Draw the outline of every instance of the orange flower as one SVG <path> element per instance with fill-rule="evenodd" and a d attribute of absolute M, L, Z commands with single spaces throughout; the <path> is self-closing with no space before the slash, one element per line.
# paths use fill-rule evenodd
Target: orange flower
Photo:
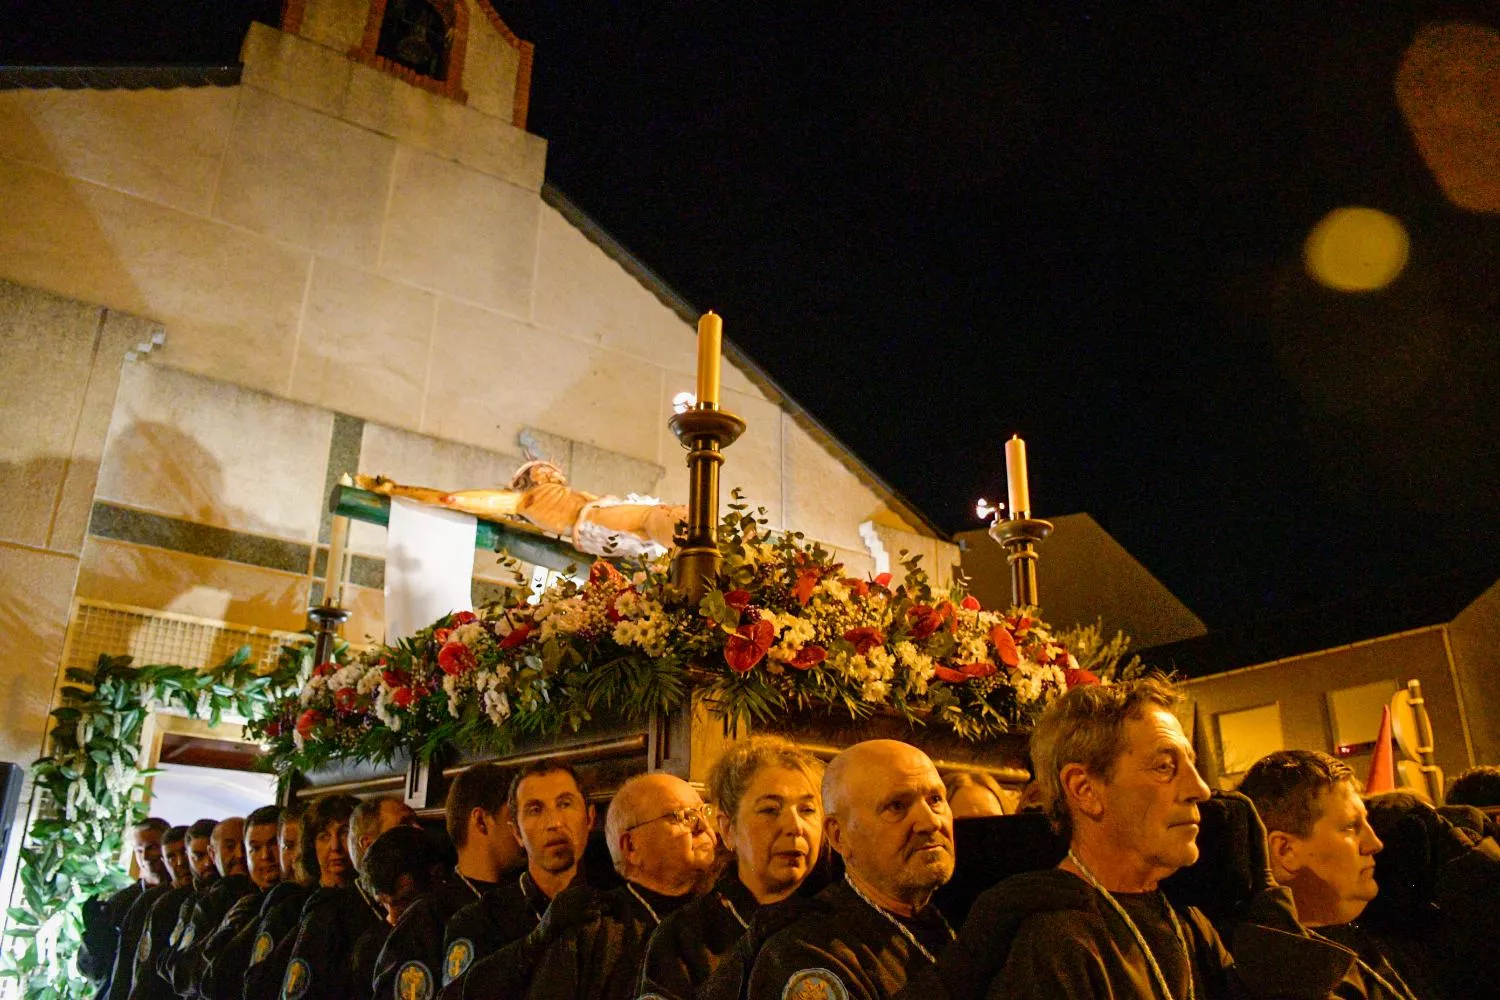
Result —
<path fill-rule="evenodd" d="M 296 722 L 295 727 L 296 732 L 304 740 L 309 739 L 313 729 L 323 721 L 322 713 L 314 709 L 307 709 L 301 713 Z"/>
<path fill-rule="evenodd" d="M 995 648 L 1000 661 L 1008 666 L 1013 667 L 1019 665 L 1019 653 L 1013 637 L 1003 623 L 992 628 L 989 635 L 990 642 Z"/>
<path fill-rule="evenodd" d="M 1070 689 L 1077 686 L 1097 685 L 1101 683 L 1100 678 L 1090 671 L 1080 668 L 1068 668 L 1063 671 L 1066 685 Z"/>
<path fill-rule="evenodd" d="M 972 595 L 966 595 L 961 602 L 961 607 L 966 610 L 977 611 L 982 609 L 979 600 Z"/>
<path fill-rule="evenodd" d="M 797 579 L 794 589 L 794 594 L 801 605 L 806 605 L 810 600 L 813 592 L 821 577 L 820 569 L 801 569 L 797 575 Z"/>

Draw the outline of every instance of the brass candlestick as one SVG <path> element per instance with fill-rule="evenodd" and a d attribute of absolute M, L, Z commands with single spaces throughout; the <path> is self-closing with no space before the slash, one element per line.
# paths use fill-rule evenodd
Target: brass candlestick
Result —
<path fill-rule="evenodd" d="M 308 616 L 315 628 L 315 666 L 329 661 L 332 657 L 339 629 L 350 616 L 350 611 L 337 605 L 329 603 L 325 597 L 325 602 L 320 605 L 309 607 Z"/>
<path fill-rule="evenodd" d="M 746 429 L 746 422 L 734 414 L 712 407 L 700 405 L 675 414 L 669 420 L 669 426 L 688 453 L 686 461 L 690 472 L 687 537 L 674 556 L 672 567 L 672 581 L 695 606 L 717 574 L 720 562 L 717 534 L 719 507 L 719 469 L 723 462 L 722 449 L 732 444 Z"/>
<path fill-rule="evenodd" d="M 1036 574 L 1037 553 L 1035 546 L 1047 537 L 1055 527 L 1051 522 L 1027 517 L 996 521 L 989 530 L 989 535 L 1008 551 L 1008 560 L 1010 567 L 1013 605 L 1017 607 L 1033 607 L 1039 604 Z"/>

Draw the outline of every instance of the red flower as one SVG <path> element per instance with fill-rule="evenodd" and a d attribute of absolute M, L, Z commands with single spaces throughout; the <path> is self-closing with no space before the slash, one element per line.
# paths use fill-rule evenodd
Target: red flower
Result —
<path fill-rule="evenodd" d="M 962 665 L 956 669 L 944 666 L 935 667 L 934 672 L 939 678 L 953 684 L 965 683 L 971 680 L 978 679 L 990 676 L 998 672 L 995 664 L 987 662 L 977 662 Z"/>
<path fill-rule="evenodd" d="M 464 644 L 460 642 L 449 642 L 440 649 L 437 657 L 440 668 L 446 673 L 452 675 L 458 675 L 472 670 L 477 666 L 477 662 L 472 651 Z"/>
<path fill-rule="evenodd" d="M 414 700 L 415 696 L 413 690 L 409 687 L 403 686 L 397 688 L 391 692 L 389 701 L 398 708 L 408 708 Z"/>
<path fill-rule="evenodd" d="M 806 605 L 810 600 L 813 592 L 821 578 L 821 571 L 815 568 L 799 570 L 794 588 L 794 594 L 801 605 Z"/>
<path fill-rule="evenodd" d="M 334 672 L 338 669 L 338 665 L 332 661 L 327 661 L 317 666 L 313 672 L 313 676 L 322 677 L 327 676 Z"/>
<path fill-rule="evenodd" d="M 855 578 L 847 578 L 840 581 L 847 587 L 859 598 L 867 598 L 869 591 L 869 586 L 865 581 Z"/>
<path fill-rule="evenodd" d="M 478 620 L 477 615 L 470 611 L 460 611 L 453 614 L 452 619 L 452 624 L 458 626 L 474 622 Z"/>
<path fill-rule="evenodd" d="M 1011 667 L 1017 666 L 1019 662 L 1019 653 L 1014 640 L 1008 629 L 1002 623 L 991 629 L 989 636 L 990 641 L 995 648 L 1000 661 Z"/>
<path fill-rule="evenodd" d="M 448 628 L 436 628 L 433 634 L 434 641 L 440 644 L 448 642 L 452 629 Z"/>
<path fill-rule="evenodd" d="M 264 728 L 264 733 L 266 737 L 273 738 L 278 737 L 281 732 L 281 722 L 275 718 L 267 722 Z"/>
<path fill-rule="evenodd" d="M 843 635 L 844 639 L 854 644 L 859 655 L 865 655 L 874 647 L 884 645 L 885 637 L 880 630 L 872 627 L 859 627 L 846 631 Z"/>
<path fill-rule="evenodd" d="M 724 656 L 727 663 L 734 672 L 743 674 L 749 671 L 764 657 L 774 641 L 776 632 L 774 624 L 765 618 L 754 622 L 742 624 L 726 641 Z"/>
<path fill-rule="evenodd" d="M 807 670 L 825 661 L 828 654 L 826 649 L 817 645 L 806 645 L 799 650 L 789 665 L 800 670 Z"/>
<path fill-rule="evenodd" d="M 382 672 L 382 680 L 386 686 L 393 688 L 399 687 L 403 685 L 407 682 L 407 675 L 401 671 L 388 669 Z"/>
<path fill-rule="evenodd" d="M 529 622 L 523 622 L 514 626 L 508 634 L 499 640 L 498 647 L 502 649 L 514 648 L 526 640 L 533 631 L 533 624 Z"/>
<path fill-rule="evenodd" d="M 909 609 L 907 614 L 910 621 L 910 637 L 915 641 L 921 641 L 931 636 L 943 626 L 944 616 L 940 610 L 926 605 L 918 605 Z"/>
<path fill-rule="evenodd" d="M 723 598 L 726 605 L 738 612 L 743 612 L 749 604 L 751 596 L 748 591 L 741 589 L 734 589 L 724 592 Z"/>
<path fill-rule="evenodd" d="M 981 610 L 981 605 L 978 599 L 971 595 L 966 595 L 961 602 L 961 607 L 966 610 L 975 611 Z"/>
<path fill-rule="evenodd" d="M 874 583 L 884 588 L 888 588 L 893 578 L 892 573 L 886 572 L 877 575 L 874 579 Z"/>
<path fill-rule="evenodd" d="M 340 712 L 347 713 L 353 711 L 358 694 L 357 689 L 350 687 L 343 687 L 334 692 L 333 698 L 335 709 Z"/>
<path fill-rule="evenodd" d="M 296 722 L 295 727 L 296 733 L 305 740 L 309 739 L 313 729 L 323 721 L 323 714 L 315 709 L 307 709 L 301 713 Z"/>
<path fill-rule="evenodd" d="M 1068 668 L 1063 671 L 1066 685 L 1070 689 L 1077 686 L 1097 685 L 1101 683 L 1100 678 L 1090 671 L 1080 668 Z"/>

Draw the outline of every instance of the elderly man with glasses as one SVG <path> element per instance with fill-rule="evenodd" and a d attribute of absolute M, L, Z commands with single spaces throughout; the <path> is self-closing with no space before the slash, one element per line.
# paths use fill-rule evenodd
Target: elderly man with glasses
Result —
<path fill-rule="evenodd" d="M 603 1000 L 630 1000 L 649 938 L 663 918 L 687 903 L 711 883 L 715 873 L 717 840 L 711 825 L 712 810 L 686 781 L 666 773 L 652 773 L 629 778 L 616 793 L 606 816 L 605 831 L 612 859 L 625 884 L 602 893 L 586 885 L 573 885 L 557 894 L 534 932 L 473 966 L 465 982 L 465 998 L 534 998 L 581 997 Z"/>

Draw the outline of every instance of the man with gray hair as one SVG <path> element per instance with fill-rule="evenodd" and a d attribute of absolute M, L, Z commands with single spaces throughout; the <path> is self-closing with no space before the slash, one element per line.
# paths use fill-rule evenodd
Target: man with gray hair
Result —
<path fill-rule="evenodd" d="M 1175 905 L 1161 890 L 1162 880 L 1199 859 L 1198 832 L 1211 791 L 1196 771 L 1194 751 L 1172 710 L 1179 698 L 1166 682 L 1151 678 L 1118 684 L 1074 687 L 1045 710 L 1032 735 L 1031 754 L 1044 808 L 1070 849 L 1058 867 L 1011 877 L 978 897 L 958 940 L 938 965 L 943 990 L 950 998 L 1039 998 L 1066 997 L 1156 1000 L 1266 996 L 1314 998 L 1329 996 L 1349 966 L 1348 952 L 1309 937 L 1295 919 L 1284 889 L 1274 887 L 1265 858 L 1264 832 L 1243 796 L 1232 797 L 1249 821 L 1250 880 L 1255 886 L 1232 960 L 1210 921 L 1194 907 Z"/>
<path fill-rule="evenodd" d="M 527 997 L 544 1000 L 566 996 L 597 1000 L 629 1000 L 635 996 L 634 987 L 648 940 L 663 918 L 688 903 L 713 876 L 717 841 L 711 827 L 712 810 L 691 785 L 676 776 L 658 772 L 631 777 L 616 793 L 606 815 L 606 835 L 613 864 L 626 881 L 623 886 L 603 892 L 578 883 L 558 893 L 532 933 L 474 965 L 464 981 L 463 997 L 495 1000 Z"/>
<path fill-rule="evenodd" d="M 769 939 L 752 964 L 748 995 L 756 1000 L 809 1000 L 813 998 L 888 998 L 901 989 L 914 971 L 931 966 L 953 937 L 953 929 L 930 902 L 935 891 L 952 877 L 955 862 L 952 819 L 943 782 L 931 759 L 916 747 L 890 739 L 859 743 L 835 757 L 828 766 L 822 784 L 826 839 L 845 862 L 845 878 L 819 893 L 809 911 Z"/>

